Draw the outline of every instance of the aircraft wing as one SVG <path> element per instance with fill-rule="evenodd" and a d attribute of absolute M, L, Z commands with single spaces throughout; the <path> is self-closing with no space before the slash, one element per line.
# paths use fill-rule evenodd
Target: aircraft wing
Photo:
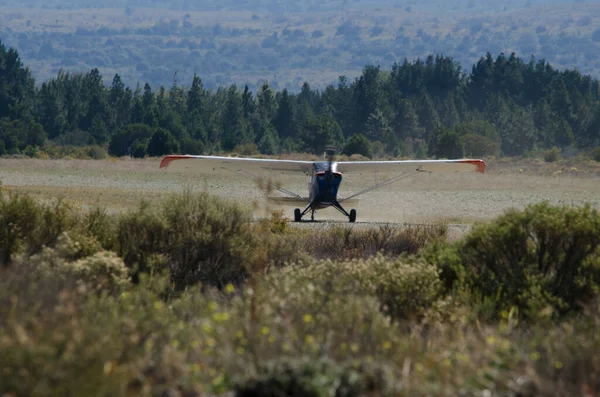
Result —
<path fill-rule="evenodd" d="M 343 161 L 337 162 L 337 168 L 339 172 L 370 176 L 374 174 L 391 176 L 400 174 L 417 172 L 438 173 L 473 172 L 477 172 L 484 173 L 486 165 L 484 161 L 479 159 L 458 159 L 456 160 L 411 160 L 389 161 Z"/>
<path fill-rule="evenodd" d="M 272 159 L 265 159 L 215 156 L 187 155 L 168 155 L 163 158 L 160 164 L 160 168 L 167 167 L 178 171 L 215 174 L 231 172 L 243 172 L 252 174 L 256 176 L 264 176 L 265 172 L 273 174 L 302 173 L 311 174 L 313 161 L 303 161 Z"/>

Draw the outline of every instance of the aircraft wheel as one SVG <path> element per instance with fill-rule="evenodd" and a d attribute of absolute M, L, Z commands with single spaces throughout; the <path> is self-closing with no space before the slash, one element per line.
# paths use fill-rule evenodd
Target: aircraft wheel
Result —
<path fill-rule="evenodd" d="M 301 212 L 299 208 L 296 208 L 294 211 L 294 221 L 296 222 L 300 222 L 301 220 Z"/>
<path fill-rule="evenodd" d="M 356 210 L 354 209 L 353 208 L 350 212 L 349 222 L 354 223 L 356 219 Z"/>

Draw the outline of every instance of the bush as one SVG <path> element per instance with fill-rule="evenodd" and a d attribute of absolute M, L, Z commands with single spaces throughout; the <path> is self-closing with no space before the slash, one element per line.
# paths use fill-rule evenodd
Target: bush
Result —
<path fill-rule="evenodd" d="M 559 316 L 578 311 L 582 305 L 594 299 L 600 285 L 600 213 L 588 205 L 583 207 L 551 206 L 547 202 L 527 207 L 524 211 L 511 210 L 491 223 L 477 226 L 462 240 L 444 250 L 429 250 L 424 253 L 427 259 L 435 261 L 442 270 L 442 278 L 446 286 L 468 289 L 472 294 L 471 299 L 485 304 L 492 318 L 516 308 L 523 317 L 535 317 L 539 314 L 549 313 Z"/>
<path fill-rule="evenodd" d="M 253 265 L 254 254 L 262 249 L 256 242 L 259 237 L 250 230 L 250 214 L 235 204 L 216 199 L 208 194 L 191 195 L 190 192 L 167 199 L 157 211 L 152 210 L 147 203 L 143 203 L 137 211 L 122 217 L 119 223 L 117 240 L 118 252 L 128 266 L 136 269 L 136 273 L 152 271 L 153 265 L 169 268 L 174 282 L 179 290 L 199 282 L 223 288 L 227 283 L 240 284 L 247 275 L 247 266 Z"/>
<path fill-rule="evenodd" d="M 600 147 L 595 147 L 592 151 L 592 159 L 597 162 L 600 162 Z"/>
<path fill-rule="evenodd" d="M 234 147 L 233 152 L 244 156 L 249 156 L 258 155 L 259 153 L 258 146 L 254 143 L 247 143 L 243 144 L 239 144 Z"/>
<path fill-rule="evenodd" d="M 550 163 L 558 161 L 560 156 L 560 149 L 556 147 L 553 147 L 553 148 L 544 152 L 544 161 Z"/>
<path fill-rule="evenodd" d="M 344 147 L 341 153 L 350 156 L 354 154 L 359 154 L 368 158 L 372 158 L 373 154 L 371 145 L 371 141 L 361 134 L 355 134 L 349 138 Z"/>
<path fill-rule="evenodd" d="M 413 320 L 421 318 L 425 312 L 434 306 L 438 299 L 441 285 L 436 267 L 411 257 L 385 258 L 382 254 L 366 260 L 356 260 L 345 262 L 315 261 L 306 266 L 291 267 L 283 270 L 281 274 L 287 279 L 280 284 L 292 283 L 297 288 L 303 288 L 316 296 L 312 298 L 308 297 L 302 298 L 306 305 L 315 300 L 315 304 L 323 298 L 313 288 L 323 288 L 323 293 L 327 295 L 352 296 L 374 296 L 378 298 L 382 311 L 396 320 Z"/>
<path fill-rule="evenodd" d="M 129 276 L 127 268 L 121 259 L 111 252 L 103 251 L 95 239 L 79 235 L 72 239 L 68 233 L 63 233 L 58 239 L 55 248 L 44 248 L 40 253 L 28 258 L 19 258 L 19 267 L 26 263 L 34 266 L 33 271 L 43 277 L 60 277 L 75 280 L 90 289 L 100 292 L 105 292 L 121 288 L 129 284 Z"/>
<path fill-rule="evenodd" d="M 15 254 L 24 252 L 28 255 L 32 255 L 41 251 L 44 246 L 53 246 L 56 242 L 58 237 L 65 231 L 74 228 L 78 223 L 78 215 L 71 204 L 61 199 L 50 205 L 43 205 L 39 204 L 29 197 L 18 194 L 7 194 L 0 191 L 0 264 L 8 265 Z"/>
<path fill-rule="evenodd" d="M 458 159 L 464 157 L 464 145 L 461 139 L 457 133 L 453 131 L 443 131 L 437 138 L 434 144 L 433 150 L 433 154 L 439 159 L 445 158 L 448 159 Z"/>
<path fill-rule="evenodd" d="M 467 134 L 461 137 L 464 145 L 464 152 L 466 156 L 472 157 L 476 157 L 497 156 L 500 152 L 500 146 L 498 143 L 487 137 L 475 134 Z"/>
<path fill-rule="evenodd" d="M 258 374 L 246 376 L 243 381 L 238 381 L 235 390 L 237 396 L 242 397 L 265 396 L 263 397 L 294 396 L 319 397 L 329 395 L 340 397 L 346 397 L 359 396 L 367 394 L 380 396 L 393 395 L 395 384 L 393 380 L 393 374 L 382 365 L 364 365 L 340 364 L 324 359 L 317 360 L 297 359 L 282 359 L 278 360 L 271 360 L 260 364 Z"/>

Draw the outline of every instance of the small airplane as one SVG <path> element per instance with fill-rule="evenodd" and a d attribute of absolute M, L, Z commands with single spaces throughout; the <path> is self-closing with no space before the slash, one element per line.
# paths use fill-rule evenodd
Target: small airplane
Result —
<path fill-rule="evenodd" d="M 333 207 L 347 217 L 351 223 L 356 221 L 357 212 L 352 208 L 349 213 L 341 204 L 357 203 L 356 197 L 418 173 L 436 173 L 475 172 L 484 173 L 486 165 L 484 161 L 479 159 L 429 160 L 358 161 L 342 161 L 336 162 L 334 158 L 336 149 L 332 147 L 326 147 L 323 161 L 306 161 L 195 155 L 168 155 L 163 158 L 159 168 L 167 167 L 180 171 L 192 171 L 207 173 L 239 172 L 257 180 L 266 180 L 257 174 L 267 171 L 283 175 L 291 173 L 303 173 L 309 177 L 309 185 L 308 198 L 279 186 L 273 186 L 289 197 L 268 197 L 272 201 L 281 203 L 303 205 L 303 209 L 298 208 L 294 209 L 294 222 L 300 222 L 307 213 L 311 211 L 311 220 L 314 220 L 314 215 L 317 210 Z M 372 180 L 376 177 L 390 175 L 384 180 L 347 197 L 343 197 L 338 193 L 342 180 L 342 172 L 359 174 L 367 180 Z"/>

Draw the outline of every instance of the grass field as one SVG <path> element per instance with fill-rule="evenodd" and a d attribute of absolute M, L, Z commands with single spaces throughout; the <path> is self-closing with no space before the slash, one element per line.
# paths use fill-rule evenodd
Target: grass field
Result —
<path fill-rule="evenodd" d="M 357 209 L 357 222 L 444 222 L 465 224 L 492 219 L 510 208 L 523 208 L 527 205 L 546 200 L 553 204 L 582 205 L 585 201 L 600 208 L 600 167 L 591 163 L 546 163 L 529 160 L 488 161 L 486 174 L 417 175 L 361 196 Z M 256 207 L 255 216 L 259 217 L 265 214 L 265 195 L 251 179 L 238 175 L 225 179 L 212 177 L 183 175 L 166 169 L 159 169 L 160 159 L 59 160 L 0 159 L 0 178 L 6 190 L 25 192 L 42 199 L 61 197 L 72 201 L 86 208 L 100 205 L 113 213 L 136 207 L 140 199 L 157 202 L 174 193 L 185 190 L 204 191 Z M 345 174 L 340 194 L 347 195 L 365 188 L 366 181 L 349 174 Z M 307 181 L 304 176 L 285 182 L 284 187 L 306 195 Z M 342 215 L 331 209 L 317 212 L 318 220 L 345 220 Z M 285 206 L 286 215 L 292 217 L 293 207 Z"/>

